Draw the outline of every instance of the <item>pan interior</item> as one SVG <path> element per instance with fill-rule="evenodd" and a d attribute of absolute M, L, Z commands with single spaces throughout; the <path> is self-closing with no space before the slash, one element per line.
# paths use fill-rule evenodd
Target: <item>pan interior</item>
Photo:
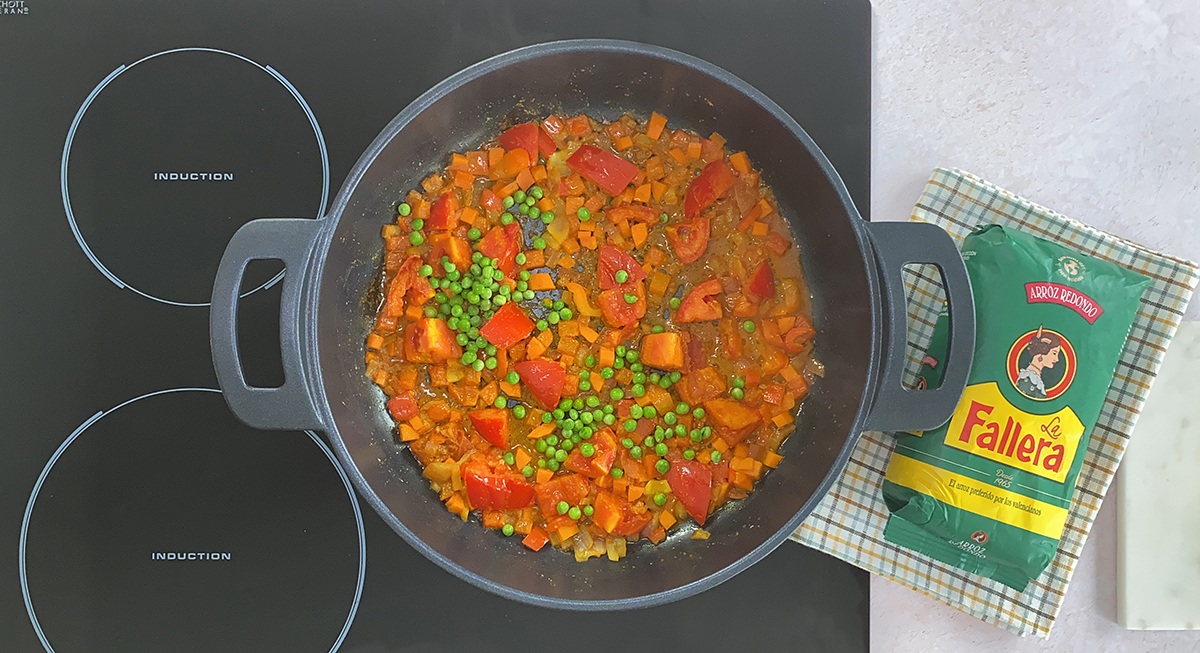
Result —
<path fill-rule="evenodd" d="M 833 469 L 859 414 L 874 348 L 870 280 L 853 221 L 858 221 L 838 180 L 829 178 L 804 136 L 755 98 L 756 92 L 721 71 L 661 51 L 579 46 L 491 60 L 445 82 L 405 110 L 381 135 L 342 191 L 316 297 L 318 370 L 328 405 L 327 421 L 361 476 L 358 483 L 383 517 L 415 546 L 467 580 L 517 598 L 572 607 L 598 601 L 631 606 L 675 598 L 714 584 L 761 557 L 807 514 L 833 477 Z M 707 541 L 691 540 L 685 531 L 657 546 L 635 545 L 620 563 L 600 558 L 577 564 L 571 555 L 554 551 L 530 552 L 515 538 L 504 538 L 473 520 L 465 524 L 446 511 L 421 475 L 416 460 L 395 442 L 381 391 L 364 376 L 364 345 L 376 308 L 368 292 L 377 281 L 382 249 L 380 227 L 391 219 L 395 203 L 424 177 L 443 168 L 450 152 L 472 149 L 510 125 L 555 113 L 613 119 L 626 112 L 645 120 L 653 110 L 669 117 L 671 127 L 686 127 L 704 135 L 719 131 L 733 150 L 745 150 L 771 186 L 796 236 L 811 290 L 818 357 L 827 367 L 826 377 L 815 385 L 797 416 L 797 430 L 782 447 L 783 463 L 759 483 L 750 498 L 727 506 L 704 525 L 713 534 Z"/>

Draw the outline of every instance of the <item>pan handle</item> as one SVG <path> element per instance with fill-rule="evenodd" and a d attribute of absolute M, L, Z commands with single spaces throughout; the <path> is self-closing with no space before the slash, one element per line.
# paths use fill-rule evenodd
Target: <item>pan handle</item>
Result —
<path fill-rule="evenodd" d="M 260 219 L 246 223 L 234 235 L 224 253 L 215 278 L 210 315 L 210 337 L 214 366 L 220 387 L 233 413 L 245 423 L 255 428 L 287 430 L 321 429 L 322 425 L 310 393 L 303 368 L 300 332 L 303 282 L 317 235 L 323 225 L 323 220 L 305 219 Z M 285 383 L 276 388 L 253 387 L 246 383 L 238 346 L 237 310 L 244 271 L 250 260 L 276 259 L 283 260 L 286 274 L 281 299 L 280 338 Z"/>
<path fill-rule="evenodd" d="M 869 431 L 918 431 L 936 428 L 950 419 L 966 387 L 975 347 L 975 311 L 970 279 L 956 244 L 944 230 L 929 223 L 878 222 L 865 225 L 871 237 L 882 277 L 885 297 L 885 355 L 879 387 L 865 425 Z M 907 306 L 901 273 L 903 266 L 915 263 L 934 264 L 941 273 L 947 296 L 949 319 L 949 347 L 941 385 L 935 389 L 912 391 L 905 388 L 901 381 L 906 359 L 907 333 Z"/>

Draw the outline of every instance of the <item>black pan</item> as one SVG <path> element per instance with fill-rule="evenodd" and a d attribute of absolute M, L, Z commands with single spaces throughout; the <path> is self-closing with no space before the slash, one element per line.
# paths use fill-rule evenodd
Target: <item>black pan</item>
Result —
<path fill-rule="evenodd" d="M 500 595 L 538 605 L 585 610 L 635 608 L 672 601 L 717 585 L 765 556 L 801 524 L 835 481 L 863 430 L 929 429 L 947 421 L 965 385 L 974 344 L 974 311 L 966 269 L 950 237 L 932 225 L 866 222 L 859 217 L 840 178 L 810 137 L 770 99 L 730 73 L 691 56 L 661 48 L 621 41 L 583 40 L 541 44 L 496 56 L 450 77 L 410 104 L 386 127 L 353 168 L 327 215 L 319 219 L 264 219 L 247 223 L 230 242 L 216 276 L 211 315 L 211 340 L 218 379 L 233 412 L 252 427 L 323 431 L 362 495 L 398 534 L 422 553 L 462 579 Z M 705 527 L 713 534 L 706 542 L 675 535 L 658 546 L 635 545 L 624 560 L 577 562 L 568 554 L 528 551 L 520 542 L 450 516 L 429 488 L 412 456 L 394 442 L 382 392 L 364 375 L 364 344 L 376 310 L 363 299 L 376 279 L 382 252 L 380 226 L 392 219 L 394 203 L 426 176 L 444 166 L 448 152 L 471 149 L 509 125 L 554 113 L 615 119 L 627 111 L 644 118 L 654 110 L 701 134 L 717 131 L 760 166 L 797 238 L 812 294 L 817 354 L 828 370 L 798 411 L 796 431 L 783 446 L 783 464 L 757 484 L 751 497 L 716 514 Z M 951 305 L 951 346 L 943 385 L 937 390 L 910 393 L 900 385 L 905 343 L 905 304 L 900 277 L 901 266 L 914 262 L 937 264 L 943 275 Z M 238 293 L 245 264 L 254 259 L 281 259 L 287 267 L 281 310 L 281 338 L 286 384 L 274 389 L 248 387 L 240 367 L 236 323 Z"/>

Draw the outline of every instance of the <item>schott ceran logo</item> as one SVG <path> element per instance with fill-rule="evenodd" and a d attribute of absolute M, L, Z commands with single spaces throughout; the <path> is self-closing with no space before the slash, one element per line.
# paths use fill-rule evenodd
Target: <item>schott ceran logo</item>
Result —
<path fill-rule="evenodd" d="M 29 9 L 26 5 L 24 0 L 0 0 L 0 15 L 29 15 Z"/>
<path fill-rule="evenodd" d="M 227 552 L 151 552 L 151 560 L 158 561 L 202 561 L 206 560 L 219 561 L 226 561 L 231 560 L 231 553 Z"/>

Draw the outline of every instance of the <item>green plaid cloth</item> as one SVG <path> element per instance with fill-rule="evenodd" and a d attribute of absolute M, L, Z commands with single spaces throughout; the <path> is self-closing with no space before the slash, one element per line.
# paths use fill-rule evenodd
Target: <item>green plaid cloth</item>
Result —
<path fill-rule="evenodd" d="M 881 495 L 881 486 L 895 440 L 890 433 L 864 432 L 842 476 L 792 539 L 917 590 L 962 611 L 1017 634 L 1048 637 L 1092 523 L 1117 468 L 1144 401 L 1200 275 L 1197 264 L 1166 256 L 1084 225 L 959 170 L 936 169 L 909 220 L 936 224 L 959 242 L 978 226 L 994 223 L 1023 231 L 1138 272 L 1154 280 L 1144 295 L 1087 450 L 1058 552 L 1048 569 L 1021 593 L 995 582 L 884 541 L 883 530 L 889 514 Z M 945 298 L 938 273 L 929 265 L 905 272 L 909 311 L 907 383 L 913 382 Z"/>

